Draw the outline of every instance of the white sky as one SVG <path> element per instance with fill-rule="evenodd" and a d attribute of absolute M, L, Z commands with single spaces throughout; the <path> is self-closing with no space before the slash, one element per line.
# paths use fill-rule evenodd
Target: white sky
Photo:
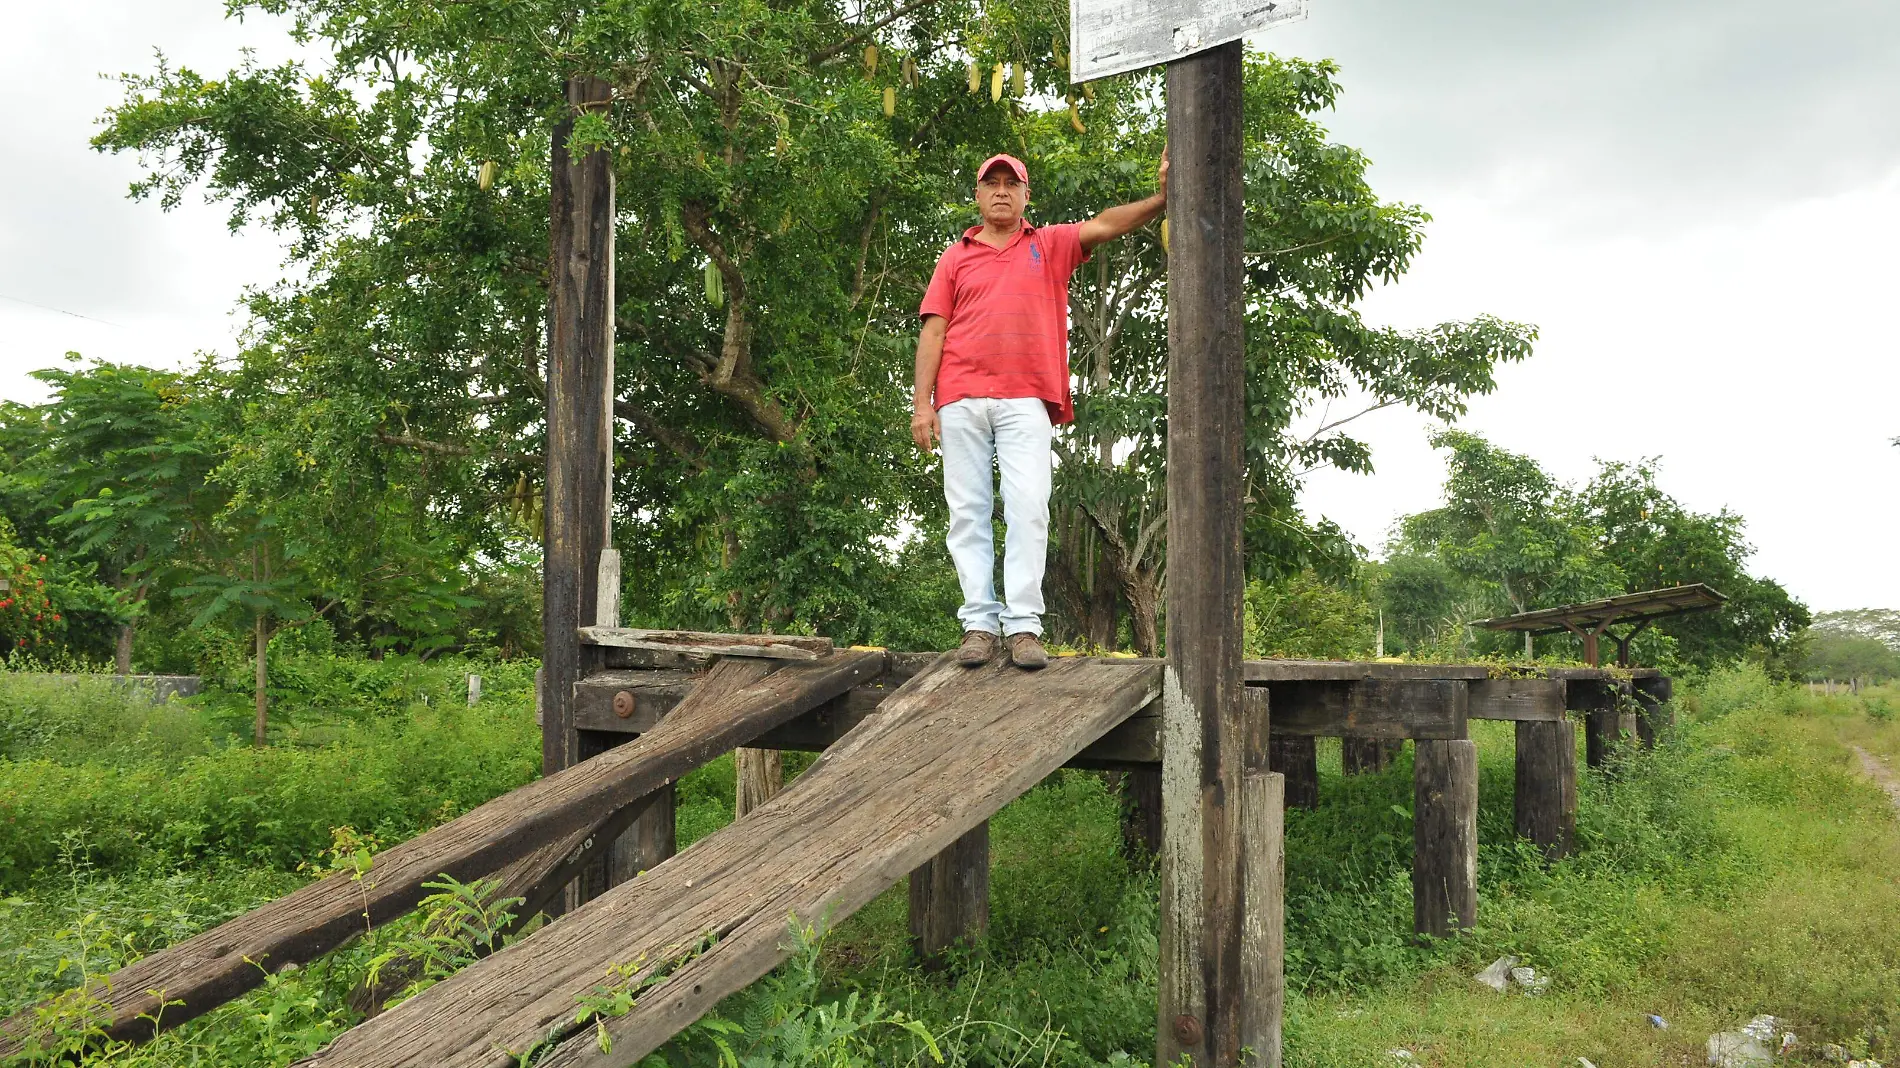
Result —
<path fill-rule="evenodd" d="M 1900 605 L 1900 570 L 1884 556 L 1900 518 L 1900 372 L 1888 313 L 1900 275 L 1890 252 L 1900 240 L 1900 5 L 1886 0 L 1603 0 L 1591 6 L 1512 1 L 1309 0 L 1309 21 L 1262 36 L 1262 47 L 1341 61 L 1345 96 L 1327 121 L 1337 138 L 1368 153 L 1380 195 L 1420 203 L 1436 218 L 1412 274 L 1371 301 L 1374 318 L 1409 327 L 1488 312 L 1541 327 L 1536 356 L 1502 373 L 1499 392 L 1476 402 L 1464 424 L 1574 480 L 1588 477 L 1595 458 L 1662 457 L 1663 487 L 1699 510 L 1727 506 L 1747 517 L 1757 571 L 1778 579 L 1817 609 Z M 268 234 L 228 234 L 222 209 L 191 200 L 172 214 L 124 198 L 137 162 L 93 152 L 85 143 L 120 90 L 98 74 L 151 70 L 153 47 L 209 76 L 229 69 L 246 43 L 274 62 L 291 48 L 277 23 L 226 21 L 220 0 L 70 0 L 58 5 L 11 5 L 0 55 L 0 142 L 14 147 L 0 173 L 0 398 L 33 401 L 44 391 L 25 375 L 76 349 L 88 356 L 179 367 L 200 350 L 232 352 L 241 289 L 277 279 L 282 250 Z M 1435 504 L 1444 472 L 1417 417 L 1388 411 L 1361 421 L 1380 473 L 1315 478 L 1306 502 L 1376 549 L 1394 517 Z"/>

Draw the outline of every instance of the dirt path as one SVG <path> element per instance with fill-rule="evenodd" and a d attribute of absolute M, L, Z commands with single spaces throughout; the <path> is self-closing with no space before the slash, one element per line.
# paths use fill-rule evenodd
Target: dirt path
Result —
<path fill-rule="evenodd" d="M 1891 798 L 1896 808 L 1900 810 L 1900 777 L 1879 758 L 1860 746 L 1850 745 L 1851 749 L 1858 755 L 1864 773 L 1878 784 Z"/>

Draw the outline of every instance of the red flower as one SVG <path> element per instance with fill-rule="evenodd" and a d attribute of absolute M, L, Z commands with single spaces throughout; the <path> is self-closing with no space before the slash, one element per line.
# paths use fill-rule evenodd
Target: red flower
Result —
<path fill-rule="evenodd" d="M 61 614 L 55 613 L 52 617 L 53 621 L 57 622 L 61 620 Z"/>

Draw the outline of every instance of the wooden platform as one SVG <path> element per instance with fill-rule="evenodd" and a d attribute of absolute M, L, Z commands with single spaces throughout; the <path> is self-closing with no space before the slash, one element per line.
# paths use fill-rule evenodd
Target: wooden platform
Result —
<path fill-rule="evenodd" d="M 1160 694 L 1160 666 L 1109 659 L 1060 659 L 1033 676 L 1002 665 L 966 672 L 945 657 L 894 693 L 784 792 L 742 820 L 539 932 L 342 1036 L 333 1046 L 302 1063 L 314 1066 L 502 1066 L 549 1035 L 565 1040 L 547 1065 L 626 1065 L 657 1047 L 729 994 L 758 979 L 788 955 L 787 923 L 834 924 L 934 856 Z M 632 963 L 635 978 L 672 972 L 624 1017 L 607 1023 L 613 1038 L 612 1056 L 600 1054 L 592 1032 L 573 1023 L 579 997 L 611 982 L 609 968 Z M 680 958 L 709 937 L 714 943 L 698 957 Z"/>

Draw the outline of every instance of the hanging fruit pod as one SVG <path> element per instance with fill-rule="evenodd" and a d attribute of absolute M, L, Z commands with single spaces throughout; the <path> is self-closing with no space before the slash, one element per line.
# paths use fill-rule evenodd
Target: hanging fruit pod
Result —
<path fill-rule="evenodd" d="M 1052 53 L 1056 67 L 1060 70 L 1068 70 L 1068 57 L 1064 50 L 1061 38 L 1059 34 L 1052 36 Z"/>
<path fill-rule="evenodd" d="M 903 60 L 901 71 L 901 80 L 906 87 L 915 88 L 918 84 L 918 71 L 913 57 L 907 54 Z"/>
<path fill-rule="evenodd" d="M 777 134 L 775 146 L 776 155 L 783 157 L 790 149 L 789 133 L 790 120 L 786 114 L 779 112 L 774 115 L 777 127 Z"/>
<path fill-rule="evenodd" d="M 1019 99 L 1025 96 L 1026 70 L 1026 64 L 1019 61 L 1012 65 L 1012 90 L 1011 95 Z"/>
<path fill-rule="evenodd" d="M 968 91 L 973 94 L 979 92 L 981 88 L 981 68 L 977 61 L 971 60 L 968 64 L 967 76 L 968 80 Z"/>
<path fill-rule="evenodd" d="M 722 277 L 715 263 L 709 259 L 704 269 L 704 281 L 705 295 L 708 302 L 714 309 L 723 306 L 723 284 Z"/>
<path fill-rule="evenodd" d="M 1079 116 L 1075 101 L 1071 99 L 1069 102 L 1069 120 L 1072 127 L 1077 133 L 1086 133 L 1086 128 Z"/>
<path fill-rule="evenodd" d="M 892 86 L 886 86 L 882 93 L 884 115 L 888 118 L 894 116 L 897 96 L 896 88 Z"/>
<path fill-rule="evenodd" d="M 1082 90 L 1085 98 L 1092 103 L 1095 99 L 1095 93 L 1092 86 L 1092 83 L 1084 82 L 1082 86 Z"/>
<path fill-rule="evenodd" d="M 498 169 L 496 162 L 492 160 L 482 162 L 478 171 L 478 187 L 483 191 L 490 190 Z"/>
<path fill-rule="evenodd" d="M 1169 252 L 1169 224 L 1168 220 L 1164 218 L 1161 222 L 1160 227 L 1160 240 L 1165 254 Z"/>
<path fill-rule="evenodd" d="M 792 210 L 788 207 L 783 214 L 780 219 L 776 229 L 777 234 L 782 235 L 788 232 L 793 223 L 793 215 Z"/>
<path fill-rule="evenodd" d="M 1004 63 L 997 63 L 991 75 L 990 93 L 992 102 L 1000 101 L 1003 91 L 1006 71 Z"/>
<path fill-rule="evenodd" d="M 874 44 L 870 44 L 865 47 L 863 54 L 863 60 L 866 77 L 871 77 L 875 75 L 878 64 L 879 54 L 877 46 Z"/>

